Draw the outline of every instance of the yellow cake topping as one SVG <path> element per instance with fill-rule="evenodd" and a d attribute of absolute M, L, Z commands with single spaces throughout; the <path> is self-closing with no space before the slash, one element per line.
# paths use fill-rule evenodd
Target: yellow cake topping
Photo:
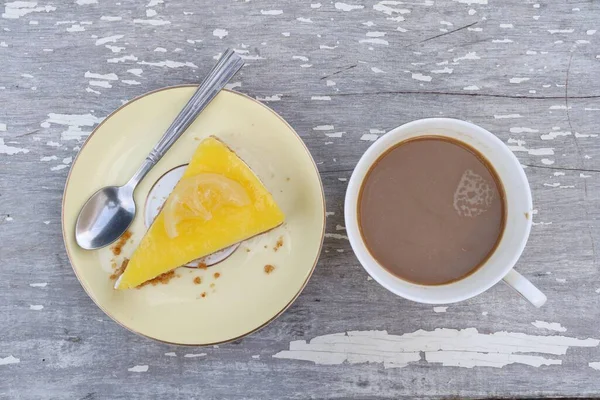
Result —
<path fill-rule="evenodd" d="M 196 259 L 201 258 L 232 245 L 272 229 L 284 222 L 284 215 L 269 192 L 255 174 L 237 155 L 218 139 L 210 137 L 201 142 L 183 176 L 167 199 L 163 207 L 132 256 L 126 269 L 117 282 L 115 289 L 132 288 Z"/>

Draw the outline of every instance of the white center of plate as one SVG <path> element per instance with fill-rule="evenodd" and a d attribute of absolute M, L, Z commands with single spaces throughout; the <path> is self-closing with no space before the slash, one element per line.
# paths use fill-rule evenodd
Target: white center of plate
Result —
<path fill-rule="evenodd" d="M 187 164 L 175 168 L 164 174 L 154 185 L 150 191 L 146 200 L 144 215 L 145 227 L 149 228 L 161 209 L 164 203 L 182 176 L 187 166 Z M 204 263 L 207 267 L 219 263 L 228 257 L 238 248 L 240 244 L 236 244 L 197 260 L 192 261 L 185 266 L 190 267 L 198 267 L 199 264 Z"/>

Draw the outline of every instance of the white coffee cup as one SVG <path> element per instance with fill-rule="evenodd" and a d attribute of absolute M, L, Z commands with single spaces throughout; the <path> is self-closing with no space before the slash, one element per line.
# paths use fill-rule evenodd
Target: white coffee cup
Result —
<path fill-rule="evenodd" d="M 392 130 L 380 138 L 364 153 L 354 170 L 348 185 L 345 201 L 345 220 L 347 232 L 351 245 L 358 259 L 368 273 L 379 283 L 392 292 L 407 299 L 427 304 L 445 304 L 466 300 L 483 292 L 502 280 L 513 288 L 536 307 L 541 307 L 546 301 L 546 296 L 529 281 L 513 269 L 526 244 L 532 224 L 532 199 L 528 180 L 518 160 L 505 144 L 489 131 L 468 122 L 444 118 L 433 118 L 413 121 Z M 504 188 L 506 209 L 506 222 L 502 237 L 495 250 L 485 263 L 473 273 L 460 280 L 442 285 L 420 285 L 401 279 L 383 268 L 369 252 L 361 235 L 358 220 L 358 200 L 362 184 L 370 168 L 387 150 L 401 142 L 416 137 L 433 135 L 451 138 L 471 146 L 483 155 L 494 168 Z"/>

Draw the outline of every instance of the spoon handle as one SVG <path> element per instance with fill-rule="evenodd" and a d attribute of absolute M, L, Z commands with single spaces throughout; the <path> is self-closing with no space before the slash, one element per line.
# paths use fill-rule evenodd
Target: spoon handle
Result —
<path fill-rule="evenodd" d="M 220 58 L 216 64 L 199 86 L 197 90 L 193 95 L 149 154 L 142 165 L 126 185 L 133 189 L 144 177 L 147 173 L 162 157 L 166 152 L 186 130 L 196 118 L 225 86 L 228 81 L 241 69 L 244 64 L 243 59 L 231 49 L 227 49 Z"/>

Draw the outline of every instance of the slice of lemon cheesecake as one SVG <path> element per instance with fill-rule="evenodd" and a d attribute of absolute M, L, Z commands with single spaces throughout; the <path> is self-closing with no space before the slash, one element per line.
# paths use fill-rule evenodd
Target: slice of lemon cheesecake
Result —
<path fill-rule="evenodd" d="M 209 137 L 200 143 L 183 176 L 169 196 L 161 210 L 132 256 L 124 272 L 115 284 L 116 289 L 134 288 L 147 281 L 196 259 L 201 258 L 232 245 L 272 229 L 283 223 L 284 215 L 266 188 L 245 162 L 222 142 L 214 137 Z"/>

